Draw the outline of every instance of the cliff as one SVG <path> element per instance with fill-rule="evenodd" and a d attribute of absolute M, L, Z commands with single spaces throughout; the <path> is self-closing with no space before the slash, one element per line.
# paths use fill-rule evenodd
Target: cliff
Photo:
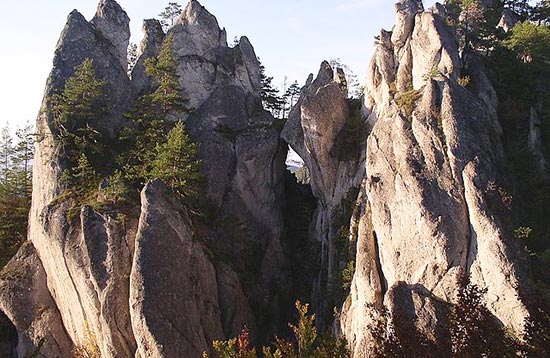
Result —
<path fill-rule="evenodd" d="M 294 299 L 311 301 L 319 329 L 329 328 L 347 339 L 353 358 L 371 355 L 373 311 L 384 309 L 402 313 L 422 332 L 437 340 L 445 310 L 457 301 L 457 289 L 464 278 L 484 290 L 484 303 L 500 324 L 521 332 L 529 313 L 520 293 L 525 281 L 525 264 L 514 239 L 510 193 L 513 180 L 503 142 L 498 97 L 482 61 L 462 46 L 441 4 L 425 10 L 420 0 L 401 0 L 395 5 L 396 21 L 392 31 L 380 31 L 362 99 L 349 99 L 344 72 L 323 62 L 316 77 L 310 75 L 284 125 L 262 107 L 260 64 L 249 40 L 243 36 L 233 48 L 227 45 L 226 32 L 203 6 L 192 0 L 167 34 L 157 20 L 145 20 L 139 59 L 131 74 L 127 75 L 128 16 L 114 0 L 100 0 L 96 16 L 89 22 L 75 10 L 70 14 L 58 43 L 37 124 L 38 129 L 28 241 L 0 275 L 0 323 L 8 320 L 14 337 L 9 343 L 17 358 L 39 353 L 53 357 L 67 357 L 79 350 L 95 351 L 103 357 L 198 357 L 211 350 L 212 341 L 233 338 L 247 325 L 253 342 L 264 343 L 275 334 L 284 334 Z M 198 154 L 206 184 L 200 197 L 201 213 L 180 200 L 167 184 L 156 178 L 141 186 L 137 201 L 105 211 L 89 203 L 81 205 L 67 194 L 64 177 L 70 161 L 58 139 L 62 129 L 56 121 L 52 102 L 85 59 L 91 59 L 96 75 L 103 81 L 108 107 L 86 124 L 108 142 L 117 143 L 120 133 L 133 125 L 127 115 L 156 84 L 146 69 L 148 60 L 157 57 L 169 38 L 179 86 L 187 110 L 170 112 L 166 119 L 171 124 L 182 119 L 191 139 L 199 144 Z M 311 181 L 300 187 L 284 169 L 289 145 L 303 158 Z M 536 111 L 532 113 L 529 147 L 543 171 L 546 166 Z M 96 193 L 99 198 L 110 184 L 106 178 Z M 110 154 L 125 150 L 113 145 Z M 475 86 L 464 86 L 466 76 Z"/>
<path fill-rule="evenodd" d="M 129 124 L 125 116 L 138 96 L 148 91 L 151 84 L 144 67 L 145 60 L 158 55 L 165 36 L 156 20 L 146 20 L 140 57 L 130 79 L 127 74 L 126 50 L 129 38 L 128 16 L 114 0 L 101 0 L 95 18 L 88 22 L 75 10 L 69 16 L 56 48 L 53 67 L 46 86 L 43 106 L 37 124 L 39 135 L 34 166 L 33 194 L 28 247 L 7 267 L 6 272 L 22 272 L 3 276 L 1 283 L 10 289 L 2 290 L 1 309 L 18 331 L 17 356 L 25 356 L 38 350 L 49 356 L 68 357 L 76 347 L 92 347 L 105 357 L 138 356 L 199 356 L 210 349 L 212 340 L 235 336 L 246 325 L 253 330 L 259 323 L 278 327 L 280 301 L 285 301 L 286 264 L 281 245 L 284 160 L 285 150 L 273 125 L 273 116 L 263 110 L 259 96 L 259 64 L 251 44 L 244 36 L 237 47 L 230 48 L 215 18 L 196 1 L 191 1 L 169 34 L 173 39 L 173 50 L 178 62 L 177 73 L 192 112 L 186 114 L 186 125 L 193 139 L 201 143 L 199 155 L 207 178 L 206 194 L 215 212 L 208 227 L 192 222 L 189 210 L 173 199 L 162 183 L 154 181 L 143 188 L 139 205 L 125 221 L 113 214 L 101 213 L 85 205 L 74 219 L 67 214 L 73 203 L 59 198 L 64 191 L 62 176 L 68 163 L 57 139 L 58 130 L 52 112 L 52 97 L 61 92 L 77 66 L 89 57 L 98 77 L 105 82 L 105 96 L 109 101 L 108 111 L 87 124 L 109 141 L 115 141 L 120 129 Z M 14 299 L 17 287 L 30 289 L 22 301 Z M 252 267 L 254 279 L 243 284 L 243 273 Z M 237 226 L 246 228 L 246 235 L 236 235 Z M 34 267 L 27 271 L 21 271 L 22 262 Z"/>

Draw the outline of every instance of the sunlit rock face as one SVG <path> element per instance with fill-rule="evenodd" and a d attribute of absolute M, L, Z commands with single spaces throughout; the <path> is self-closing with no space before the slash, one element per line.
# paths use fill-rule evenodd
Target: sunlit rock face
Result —
<path fill-rule="evenodd" d="M 472 79 L 477 85 L 474 92 L 457 84 L 465 60 L 460 57 L 457 40 L 445 23 L 444 12 L 436 6 L 425 12 L 420 1 L 401 1 L 396 6 L 396 23 L 392 32 L 382 31 L 369 71 L 365 93 L 365 111 L 372 129 L 367 141 L 366 178 L 362 188 L 356 271 L 351 290 L 351 302 L 344 306 L 341 323 L 345 335 L 353 348 L 355 357 L 368 356 L 369 336 L 368 326 L 372 323 L 370 307 L 385 305 L 391 309 L 404 306 L 422 330 L 431 332 L 437 324 L 437 303 L 431 297 L 454 302 L 458 278 L 464 274 L 480 287 L 487 290 L 486 303 L 492 313 L 504 324 L 521 331 L 527 312 L 518 295 L 521 273 L 518 269 L 516 253 L 506 218 L 510 213 L 499 189 L 506 186 L 503 149 L 500 139 L 501 129 L 496 116 L 497 99 L 481 63 L 467 62 L 474 69 Z M 415 97 L 408 111 L 399 96 Z"/>

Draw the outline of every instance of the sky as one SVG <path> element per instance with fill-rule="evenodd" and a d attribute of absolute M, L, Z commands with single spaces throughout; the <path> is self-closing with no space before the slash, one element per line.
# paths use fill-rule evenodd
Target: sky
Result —
<path fill-rule="evenodd" d="M 390 29 L 394 21 L 393 5 L 395 1 L 381 0 L 230 0 L 199 0 L 218 20 L 220 27 L 226 29 L 230 44 L 234 37 L 245 35 L 249 38 L 266 69 L 267 74 L 274 77 L 274 84 L 280 87 L 285 77 L 290 82 L 297 80 L 302 86 L 309 73 L 317 73 L 321 61 L 339 58 L 341 62 L 352 68 L 362 84 L 374 47 L 374 37 L 381 28 Z M 34 0 L 20 1 L 8 0 L 3 2 L 0 19 L 0 129 L 9 123 L 12 128 L 23 125 L 27 122 L 34 123 L 41 103 L 45 84 L 51 68 L 55 47 L 68 15 L 73 9 L 77 9 L 89 20 L 94 16 L 99 0 Z M 132 42 L 140 42 L 142 19 L 156 17 L 169 2 L 158 0 L 118 0 L 131 19 Z M 432 5 L 434 1 L 424 0 L 425 7 Z M 182 5 L 186 5 L 186 0 L 178 0 Z"/>

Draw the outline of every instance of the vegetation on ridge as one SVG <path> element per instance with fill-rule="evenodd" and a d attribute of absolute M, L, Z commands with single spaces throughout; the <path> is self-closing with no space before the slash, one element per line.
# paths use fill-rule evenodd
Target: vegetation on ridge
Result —
<path fill-rule="evenodd" d="M 108 105 L 104 89 L 105 82 L 97 77 L 90 58 L 75 68 L 75 74 L 67 80 L 62 92 L 52 97 L 52 114 L 58 131 L 54 137 L 61 150 L 66 169 L 61 177 L 66 189 L 57 201 L 71 200 L 72 204 L 68 214 L 70 219 L 75 217 L 83 204 L 90 204 L 97 210 L 122 214 L 120 204 L 137 199 L 136 194 L 149 179 L 162 178 L 188 206 L 199 192 L 203 182 L 197 144 L 192 142 L 185 130 L 183 122 L 169 120 L 170 117 L 176 117 L 186 110 L 176 71 L 177 63 L 172 50 L 173 36 L 167 36 L 157 58 L 148 59 L 145 63 L 146 74 L 151 77 L 153 84 L 152 90 L 138 99 L 133 108 L 126 116 L 131 124 L 123 127 L 111 146 L 107 147 L 107 135 L 96 129 L 106 112 Z"/>

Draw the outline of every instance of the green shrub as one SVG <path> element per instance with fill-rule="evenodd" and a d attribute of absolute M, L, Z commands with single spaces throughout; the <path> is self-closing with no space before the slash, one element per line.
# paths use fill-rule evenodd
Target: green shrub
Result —
<path fill-rule="evenodd" d="M 350 356 L 345 340 L 335 338 L 329 335 L 319 335 L 315 326 L 315 316 L 308 314 L 309 305 L 296 301 L 295 306 L 298 312 L 298 325 L 289 324 L 294 336 L 293 339 L 287 339 L 275 338 L 272 347 L 263 347 L 261 355 L 265 358 L 349 358 Z M 255 348 L 250 346 L 248 329 L 245 327 L 239 337 L 230 339 L 226 341 L 213 341 L 213 348 L 214 353 L 213 358 L 254 358 L 259 357 Z M 209 355 L 205 352 L 202 357 L 207 358 Z"/>
<path fill-rule="evenodd" d="M 528 239 L 532 233 L 534 231 L 529 227 L 519 227 L 514 230 L 514 234 L 516 238 L 521 239 Z"/>
<path fill-rule="evenodd" d="M 415 107 L 416 101 L 420 98 L 421 94 L 420 90 L 416 90 L 411 86 L 407 91 L 398 95 L 395 101 L 397 105 L 410 122 L 412 119 L 412 115 Z"/>
<path fill-rule="evenodd" d="M 355 260 L 354 262 L 353 260 L 348 262 L 346 267 L 342 272 L 342 276 L 343 286 L 342 286 L 345 290 L 349 290 L 350 289 L 353 278 L 355 271 Z"/>
<path fill-rule="evenodd" d="M 425 74 L 422 77 L 424 81 L 429 81 L 441 75 L 441 72 L 440 72 L 437 64 L 434 64 L 429 71 Z"/>

